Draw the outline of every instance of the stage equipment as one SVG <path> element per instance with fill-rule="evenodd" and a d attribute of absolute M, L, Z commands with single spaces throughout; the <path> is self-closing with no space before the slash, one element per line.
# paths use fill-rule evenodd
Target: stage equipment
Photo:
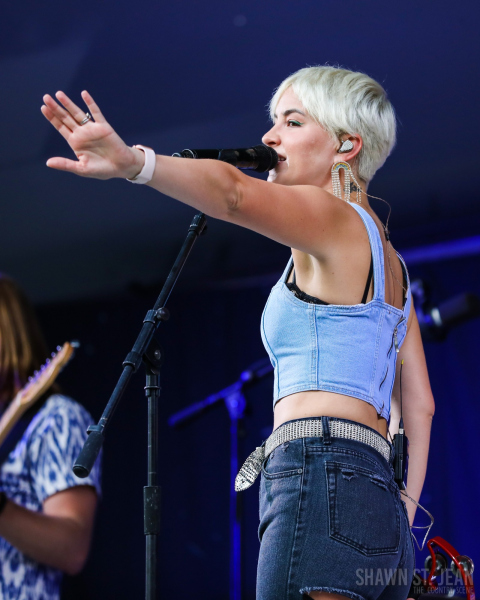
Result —
<path fill-rule="evenodd" d="M 229 413 L 230 419 L 230 526 L 230 571 L 229 600 L 242 600 L 241 575 L 241 496 L 235 492 L 235 479 L 239 466 L 239 430 L 247 404 L 244 393 L 245 389 L 258 381 L 273 371 L 269 358 L 265 358 L 254 363 L 246 370 L 241 373 L 238 381 L 201 401 L 195 403 L 172 415 L 168 420 L 170 427 L 178 426 L 195 417 L 221 401 L 224 401 Z"/>
<path fill-rule="evenodd" d="M 158 454 L 158 404 L 160 393 L 160 367 L 163 360 L 163 352 L 154 336 L 156 329 L 162 321 L 168 320 L 169 314 L 166 305 L 175 284 L 196 240 L 206 229 L 206 216 L 200 213 L 194 217 L 183 245 L 152 310 L 148 310 L 139 334 L 131 351 L 124 360 L 122 373 L 103 413 L 97 425 L 90 426 L 87 431 L 89 435 L 73 467 L 74 473 L 79 477 L 86 477 L 91 470 L 103 443 L 105 430 L 132 376 L 140 367 L 143 361 L 146 373 L 145 393 L 148 403 L 148 485 L 144 487 L 144 533 L 146 537 L 146 600 L 154 600 L 158 599 L 157 586 L 157 539 L 160 523 L 160 488 L 157 484 Z"/>
<path fill-rule="evenodd" d="M 465 594 L 467 600 L 475 600 L 475 594 L 473 582 L 473 575 L 474 566 L 473 562 L 469 557 L 461 555 L 445 540 L 438 536 L 428 541 L 427 544 L 430 554 L 425 561 L 425 569 L 430 572 L 425 580 L 415 571 L 408 597 L 409 598 L 449 598 L 458 597 L 451 595 L 456 593 L 457 583 L 444 595 L 439 596 L 438 592 L 440 589 L 438 579 L 443 573 L 447 573 L 448 557 L 451 560 L 450 567 L 454 577 L 463 581 L 463 590 L 459 593 Z M 437 591 L 434 595 L 430 593 Z"/>
<path fill-rule="evenodd" d="M 240 169 L 250 169 L 259 172 L 265 172 L 274 168 L 278 162 L 278 155 L 274 149 L 262 144 L 251 148 L 229 149 L 186 149 L 178 153 L 174 153 L 173 156 L 195 159 L 212 159 L 226 162 Z"/>
<path fill-rule="evenodd" d="M 403 405 L 402 382 L 402 373 L 404 361 L 402 358 L 400 369 L 400 404 L 401 412 L 398 433 L 393 436 L 393 444 L 395 451 L 393 468 L 395 481 L 397 484 L 400 490 L 406 490 L 405 480 L 406 478 L 408 467 L 408 447 L 409 443 L 404 429 L 403 416 Z M 398 352 L 397 347 L 396 350 Z"/>
<path fill-rule="evenodd" d="M 423 338 L 430 341 L 443 341 L 451 329 L 460 324 L 467 321 L 480 316 L 480 298 L 476 295 L 472 293 L 467 293 L 461 294 L 443 302 L 437 306 L 433 305 L 430 299 L 431 294 L 427 285 L 422 280 L 418 279 L 411 282 L 411 291 L 414 298 L 416 312 Z"/>

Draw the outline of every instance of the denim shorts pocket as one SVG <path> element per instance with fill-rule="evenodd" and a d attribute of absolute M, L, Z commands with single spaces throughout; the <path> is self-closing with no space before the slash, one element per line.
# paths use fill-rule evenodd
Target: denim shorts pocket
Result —
<path fill-rule="evenodd" d="M 263 463 L 262 468 L 263 476 L 268 480 L 278 479 L 300 475 L 303 471 L 303 447 L 302 440 L 296 440 L 295 443 L 291 442 L 286 442 L 275 449 Z"/>
<path fill-rule="evenodd" d="M 400 544 L 400 517 L 396 493 L 393 484 L 377 473 L 360 466 L 328 460 L 325 464 L 327 481 L 329 516 L 329 537 L 350 546 L 365 555 L 393 554 L 397 552 Z"/>

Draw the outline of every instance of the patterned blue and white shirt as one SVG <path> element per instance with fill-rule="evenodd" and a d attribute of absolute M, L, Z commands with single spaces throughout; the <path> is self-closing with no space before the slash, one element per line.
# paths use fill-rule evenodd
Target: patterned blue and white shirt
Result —
<path fill-rule="evenodd" d="M 87 428 L 93 421 L 88 412 L 80 405 L 71 399 L 61 395 L 52 395 L 32 420 L 24 434 L 0 469 L 0 490 L 4 491 L 9 499 L 30 510 L 40 512 L 45 499 L 60 491 L 79 485 L 93 485 L 100 497 L 100 458 L 96 463 L 89 476 L 84 479 L 77 478 L 72 471 L 72 466 L 85 442 Z M 0 536 L 0 600 L 59 600 L 62 572 L 36 562 L 27 557 Z"/>

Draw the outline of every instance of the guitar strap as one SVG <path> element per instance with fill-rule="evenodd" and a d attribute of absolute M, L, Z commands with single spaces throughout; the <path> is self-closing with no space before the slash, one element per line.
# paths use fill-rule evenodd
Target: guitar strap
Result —
<path fill-rule="evenodd" d="M 13 427 L 12 429 L 3 443 L 0 447 L 0 468 L 7 459 L 11 451 L 15 448 L 35 416 L 44 405 L 51 395 L 51 392 L 47 391 L 26 411 Z"/>

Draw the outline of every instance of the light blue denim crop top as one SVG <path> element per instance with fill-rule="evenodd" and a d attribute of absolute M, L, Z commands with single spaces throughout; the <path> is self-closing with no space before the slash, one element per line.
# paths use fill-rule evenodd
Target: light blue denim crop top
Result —
<path fill-rule="evenodd" d="M 325 390 L 358 398 L 373 405 L 379 415 L 389 420 L 391 397 L 394 382 L 397 353 L 405 338 L 411 303 L 410 283 L 405 263 L 398 252 L 407 285 L 407 290 L 403 310 L 385 303 L 385 285 L 383 249 L 377 226 L 368 213 L 360 205 L 350 204 L 361 217 L 368 233 L 373 258 L 374 290 L 372 301 L 355 305 L 311 304 L 297 298 L 286 286 L 286 279 L 291 269 L 293 259 L 290 260 L 281 278 L 272 289 L 263 312 L 261 323 L 262 339 L 274 368 L 274 404 L 283 397 L 306 390 Z"/>

